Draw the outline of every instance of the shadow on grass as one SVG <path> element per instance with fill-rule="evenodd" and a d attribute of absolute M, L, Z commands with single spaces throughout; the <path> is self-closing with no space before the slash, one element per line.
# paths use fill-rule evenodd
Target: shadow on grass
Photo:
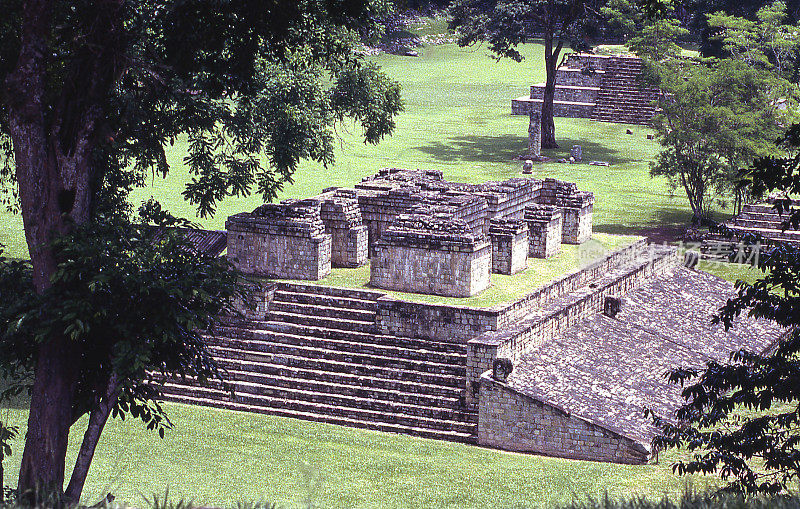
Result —
<path fill-rule="evenodd" d="M 691 212 L 677 208 L 662 208 L 654 211 L 655 221 L 650 225 L 604 224 L 596 224 L 592 227 L 594 232 L 618 235 L 637 235 L 645 237 L 651 242 L 660 243 L 676 242 L 682 239 L 687 229 L 691 227 Z"/>
<path fill-rule="evenodd" d="M 445 143 L 435 141 L 427 145 L 413 148 L 437 160 L 448 162 L 457 161 L 497 163 L 511 161 L 526 152 L 528 143 L 527 137 L 508 134 L 499 136 L 485 135 L 462 136 L 452 137 Z M 554 159 L 569 157 L 570 148 L 574 145 L 581 145 L 585 161 L 592 160 L 608 161 L 612 164 L 628 163 L 632 160 L 623 157 L 621 152 L 596 142 L 584 140 L 574 140 L 567 138 L 560 138 L 559 143 L 561 148 L 557 149 L 543 150 L 544 154 Z"/>

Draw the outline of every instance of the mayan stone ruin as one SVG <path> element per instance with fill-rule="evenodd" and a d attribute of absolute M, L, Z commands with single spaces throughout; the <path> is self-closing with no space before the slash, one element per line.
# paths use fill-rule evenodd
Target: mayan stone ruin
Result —
<path fill-rule="evenodd" d="M 638 124 L 648 124 L 655 113 L 655 102 L 661 93 L 658 89 L 644 85 L 639 81 L 643 65 L 641 59 L 629 56 L 609 56 L 579 53 L 571 53 L 557 71 L 554 101 L 554 115 L 558 117 L 587 118 L 599 121 Z M 544 93 L 544 83 L 531 86 L 529 95 L 517 98 L 512 100 L 512 113 L 516 115 L 531 115 L 531 124 L 534 124 L 534 116 L 539 119 Z M 531 144 L 536 144 L 534 134 L 530 134 Z"/>
<path fill-rule="evenodd" d="M 685 320 L 686 316 L 711 315 L 734 291 L 733 284 L 684 266 L 675 248 L 648 244 L 644 238 L 616 251 L 592 253 L 599 243 L 591 241 L 594 195 L 570 183 L 551 179 L 519 178 L 479 184 L 449 183 L 439 171 L 385 169 L 350 188 L 328 188 L 315 197 L 266 205 L 228 218 L 227 232 L 208 232 L 215 246 L 227 234 L 227 256 L 247 277 L 256 307 L 241 305 L 225 319 L 225 325 L 204 338 L 224 371 L 224 380 L 201 384 L 188 380 L 163 380 L 164 393 L 169 400 L 475 444 L 520 452 L 620 463 L 646 463 L 656 454 L 650 442 L 656 431 L 643 411 L 649 407 L 669 420 L 682 401 L 678 387 L 666 383 L 662 374 L 671 367 L 722 359 L 739 347 L 763 352 L 787 332 L 770 323 L 740 316 L 731 331 L 703 320 Z M 594 254 L 583 265 L 517 297 L 486 307 L 448 303 L 447 298 L 477 296 L 492 284 L 492 275 L 514 278 L 522 271 L 535 270 L 536 259 L 563 255 L 567 243 Z M 369 262 L 369 282 L 367 288 L 344 288 L 317 283 L 333 270 L 361 270 Z M 418 300 L 419 294 L 439 295 L 442 302 Z"/>
<path fill-rule="evenodd" d="M 575 184 L 549 179 L 518 178 L 476 185 L 447 182 L 441 172 L 385 169 L 350 189 L 328 189 L 315 197 L 261 206 L 253 212 L 234 215 L 228 221 L 228 255 L 238 270 L 246 274 L 283 279 L 319 280 L 329 275 L 331 267 L 358 267 L 370 260 L 371 286 L 381 289 L 459 297 L 475 296 L 489 286 L 491 273 L 515 273 L 525 267 L 526 251 L 545 258 L 558 254 L 560 243 L 579 244 L 591 238 L 594 197 L 590 192 L 580 191 Z M 549 218 L 543 223 L 536 218 L 543 214 Z"/>

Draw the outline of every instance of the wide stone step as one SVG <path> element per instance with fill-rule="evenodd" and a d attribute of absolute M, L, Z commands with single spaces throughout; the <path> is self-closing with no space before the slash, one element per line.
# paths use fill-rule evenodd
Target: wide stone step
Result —
<path fill-rule="evenodd" d="M 377 303 L 373 300 L 367 300 L 345 297 L 341 297 L 319 294 L 277 290 L 274 296 L 275 300 L 283 302 L 345 308 L 350 309 L 356 309 L 373 312 L 377 310 Z"/>
<path fill-rule="evenodd" d="M 800 231 L 794 230 L 789 230 L 783 231 L 778 228 L 745 228 L 734 225 L 730 227 L 733 231 L 743 232 L 747 232 L 760 234 L 762 236 L 770 239 L 781 240 L 800 240 Z"/>
<path fill-rule="evenodd" d="M 368 356 L 390 357 L 462 366 L 466 365 L 466 355 L 461 354 L 417 349 L 412 349 L 395 346 L 316 337 L 275 332 L 271 331 L 250 330 L 241 332 L 238 336 L 226 335 L 218 335 L 214 337 L 207 337 L 206 341 L 210 346 L 215 345 L 244 350 L 260 352 L 270 351 L 270 346 L 275 343 L 298 346 L 320 348 Z"/>
<path fill-rule="evenodd" d="M 752 228 L 773 229 L 782 230 L 782 222 L 769 219 L 752 219 L 739 217 L 734 220 L 734 225 L 745 228 Z M 792 231 L 791 229 L 787 231 Z"/>
<path fill-rule="evenodd" d="M 324 359 L 308 359 L 300 356 L 288 355 L 274 356 L 270 359 L 256 361 L 229 357 L 223 352 L 218 351 L 215 356 L 220 366 L 225 369 L 251 372 L 255 373 L 287 375 L 323 380 L 352 380 L 359 377 L 385 380 L 387 385 L 392 383 L 405 384 L 419 384 L 419 390 L 436 394 L 436 387 L 442 388 L 442 394 L 449 394 L 453 391 L 460 391 L 466 387 L 465 377 L 457 377 L 451 375 L 369 365 L 356 364 Z"/>
<path fill-rule="evenodd" d="M 451 408 L 461 401 L 463 388 L 404 381 L 395 379 L 372 377 L 275 365 L 263 365 L 259 371 L 253 371 L 251 366 L 229 363 L 225 369 L 224 378 L 277 386 L 303 388 L 320 392 L 327 392 L 331 390 L 359 397 L 372 397 L 376 399 L 395 399 L 411 403 L 413 398 L 422 398 L 416 403 Z M 408 398 L 404 395 L 414 396 Z"/>
<path fill-rule="evenodd" d="M 278 312 L 337 319 L 371 323 L 375 323 L 376 317 L 376 311 L 372 310 L 351 309 L 340 307 L 335 307 L 323 306 L 315 304 L 304 304 L 293 302 L 284 302 L 276 299 L 270 305 L 270 312 Z"/>
<path fill-rule="evenodd" d="M 269 321 L 292 323 L 307 326 L 321 327 L 348 331 L 371 332 L 377 332 L 377 327 L 375 321 L 366 321 L 327 317 L 316 316 L 278 311 L 269 310 L 268 317 Z"/>
<path fill-rule="evenodd" d="M 239 392 L 233 395 L 226 391 L 204 387 L 197 387 L 180 384 L 166 383 L 161 387 L 164 394 L 181 397 L 200 398 L 241 403 L 247 405 L 271 408 L 277 408 L 299 412 L 309 412 L 366 421 L 381 422 L 410 427 L 417 427 L 435 430 L 452 431 L 469 434 L 474 432 L 477 425 L 473 422 L 436 418 L 390 411 L 383 411 L 366 408 L 342 406 L 330 403 L 303 400 L 293 397 L 288 399 L 284 398 Z M 475 419 L 473 413 L 471 419 Z"/>
<path fill-rule="evenodd" d="M 260 362 L 270 362 L 283 355 L 295 355 L 312 359 L 322 359 L 353 364 L 371 365 L 379 367 L 418 371 L 460 377 L 466 376 L 466 370 L 464 366 L 460 366 L 409 359 L 352 353 L 321 348 L 275 343 L 261 342 L 266 351 L 241 350 L 224 347 L 209 347 L 212 352 L 218 355 L 234 359 L 250 360 Z"/>
<path fill-rule="evenodd" d="M 400 347 L 466 355 L 467 347 L 465 343 L 460 343 L 394 336 L 384 335 L 368 332 L 353 331 L 320 327 L 314 327 L 291 323 L 281 322 L 252 322 L 248 327 L 239 327 L 245 330 L 260 330 L 331 339 L 354 341 Z M 233 330 L 224 329 L 226 333 L 237 335 Z"/>
<path fill-rule="evenodd" d="M 374 291 L 316 285 L 309 284 L 278 282 L 278 291 L 295 292 L 309 294 L 323 295 L 337 297 L 351 298 L 363 300 L 377 301 L 381 297 L 385 296 L 385 293 Z"/>
<path fill-rule="evenodd" d="M 469 422 L 475 422 L 475 414 L 463 408 L 458 398 L 446 398 L 410 393 L 347 385 L 340 386 L 321 384 L 313 381 L 277 378 L 273 380 L 262 379 L 268 382 L 252 381 L 255 375 L 245 373 L 235 377 L 235 373 L 230 373 L 224 381 L 208 381 L 202 386 L 225 391 L 227 387 L 233 389 L 236 394 L 254 395 L 319 403 L 392 413 L 401 413 L 435 419 L 454 420 Z M 166 382 L 191 387 L 198 386 L 191 380 L 171 380 Z"/>
<path fill-rule="evenodd" d="M 466 433 L 417 427 L 367 420 L 352 419 L 344 417 L 312 412 L 304 412 L 270 407 L 250 405 L 242 403 L 201 397 L 167 395 L 165 399 L 178 403 L 200 405 L 230 410 L 273 415 L 338 425 L 378 431 L 411 435 L 425 438 L 470 443 L 476 443 L 477 428 Z"/>

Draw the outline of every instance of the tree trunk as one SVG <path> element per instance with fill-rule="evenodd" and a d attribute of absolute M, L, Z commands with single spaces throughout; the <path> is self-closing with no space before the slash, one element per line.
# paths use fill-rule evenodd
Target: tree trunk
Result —
<path fill-rule="evenodd" d="M 65 498 L 75 504 L 79 503 L 81 495 L 96 448 L 104 427 L 117 400 L 121 389 L 116 371 L 112 372 L 107 383 L 102 399 L 94 408 L 90 414 L 90 418 L 78 456 L 67 488 L 65 492 Z"/>
<path fill-rule="evenodd" d="M 541 114 L 541 145 L 543 149 L 548 149 L 559 148 L 555 137 L 554 114 L 554 107 L 553 105 L 555 90 L 556 75 L 558 54 L 560 53 L 561 45 L 560 42 L 554 50 L 552 35 L 545 33 L 545 49 L 544 53 L 546 72 L 546 79 Z"/>
<path fill-rule="evenodd" d="M 102 108 L 110 87 L 120 72 L 120 57 L 124 49 L 118 10 L 123 0 L 112 0 L 96 5 L 96 18 L 87 22 L 88 32 L 85 51 L 77 52 L 65 72 L 62 92 L 54 105 L 47 102 L 49 41 L 52 27 L 51 0 L 27 0 L 23 5 L 20 50 L 15 69 L 7 77 L 2 98 L 7 106 L 9 131 L 12 138 L 23 222 L 33 268 L 33 282 L 39 294 L 51 287 L 51 277 L 58 265 L 50 242 L 89 219 L 94 199 L 91 158 L 96 142 L 98 123 L 103 117 Z M 73 425 L 75 392 L 81 367 L 81 353 L 78 346 L 57 330 L 38 346 L 27 432 L 18 485 L 19 493 L 28 497 L 43 489 L 62 495 L 69 428 Z"/>

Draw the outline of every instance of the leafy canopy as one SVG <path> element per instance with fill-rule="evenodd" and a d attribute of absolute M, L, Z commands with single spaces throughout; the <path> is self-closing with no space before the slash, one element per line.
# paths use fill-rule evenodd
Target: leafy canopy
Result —
<path fill-rule="evenodd" d="M 743 241 L 762 244 L 757 261 L 765 276 L 751 285 L 741 280 L 736 283 L 737 293 L 720 311 L 714 320 L 730 328 L 735 318 L 744 312 L 752 317 L 769 320 L 787 328 L 787 334 L 771 352 L 751 352 L 743 350 L 734 352 L 727 363 L 710 362 L 702 370 L 680 369 L 670 374 L 670 381 L 685 386 L 682 393 L 687 402 L 677 412 L 678 424 L 656 419 L 662 434 L 653 441 L 658 449 L 684 447 L 694 452 L 691 459 L 679 462 L 673 468 L 679 473 L 715 473 L 731 481 L 727 489 L 749 493 L 776 493 L 793 488 L 800 474 L 800 333 L 797 328 L 800 324 L 800 249 L 788 243 L 775 244 L 751 233 Z M 795 124 L 778 142 L 787 153 L 785 157 L 760 157 L 742 176 L 750 180 L 754 194 L 761 196 L 770 190 L 781 194 L 773 203 L 785 219 L 784 227 L 800 225 L 800 210 L 787 196 L 797 196 L 800 191 L 800 125 Z M 733 235 L 727 228 L 718 227 L 720 233 Z"/>

